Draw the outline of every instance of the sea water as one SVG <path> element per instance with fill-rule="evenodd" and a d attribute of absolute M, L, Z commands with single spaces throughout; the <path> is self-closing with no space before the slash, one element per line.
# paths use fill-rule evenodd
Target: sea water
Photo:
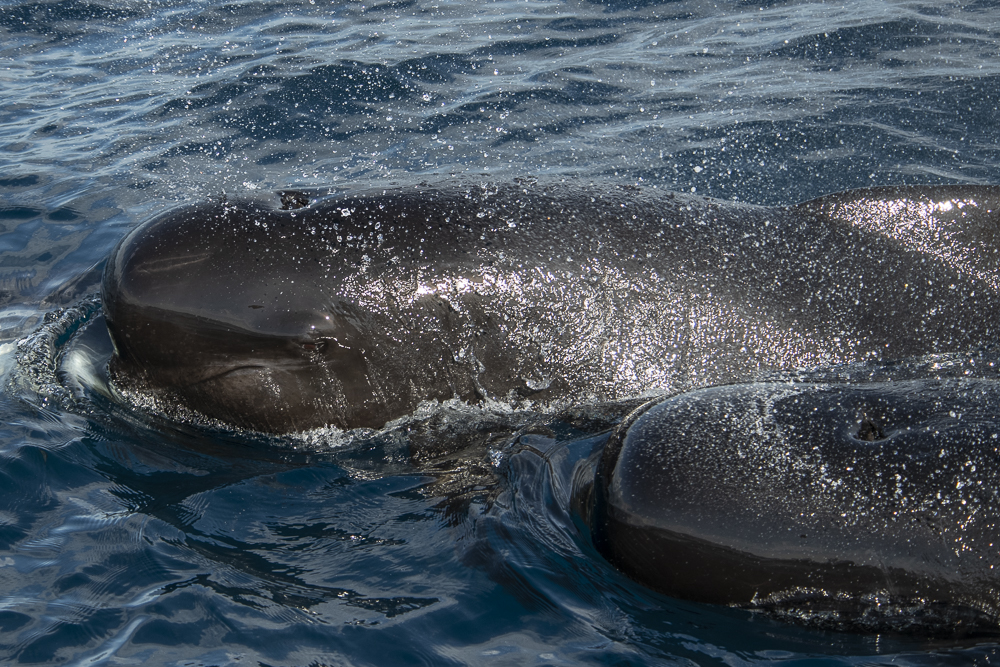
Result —
<path fill-rule="evenodd" d="M 386 664 L 981 664 L 995 660 L 995 643 L 837 632 L 787 624 L 746 611 L 680 601 L 654 594 L 617 573 L 595 552 L 572 496 L 575 470 L 602 444 L 613 418 L 597 415 L 526 429 L 525 418 L 447 405 L 412 419 L 425 440 L 469 437 L 471 454 L 415 463 L 399 430 L 272 440 L 181 426 L 123 406 L 109 394 L 102 375 L 109 348 L 95 295 L 103 260 L 120 237 L 141 220 L 183 203 L 226 197 L 268 196 L 285 187 L 335 193 L 361 186 L 534 177 L 595 184 L 627 184 L 763 204 L 793 203 L 833 191 L 879 184 L 1000 183 L 1000 6 L 987 2 L 677 2 L 650 0 L 189 1 L 0 0 L 0 414 L 0 662 L 27 664 L 287 665 Z"/>

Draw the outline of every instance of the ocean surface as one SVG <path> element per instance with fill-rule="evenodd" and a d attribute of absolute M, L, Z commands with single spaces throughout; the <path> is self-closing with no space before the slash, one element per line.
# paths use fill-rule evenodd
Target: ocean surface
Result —
<path fill-rule="evenodd" d="M 617 573 L 594 551 L 572 497 L 573 471 L 606 437 L 606 424 L 593 414 L 526 433 L 516 419 L 455 407 L 413 420 L 425 440 L 469 437 L 474 453 L 462 459 L 414 463 L 397 433 L 318 434 L 306 439 L 261 438 L 176 425 L 118 404 L 107 395 L 102 372 L 110 351 L 96 295 L 103 260 L 121 237 L 140 221 L 181 203 L 233 196 L 268 196 L 285 187 L 340 193 L 368 185 L 539 177 L 595 184 L 631 184 L 763 204 L 789 204 L 843 189 L 885 184 L 1000 183 L 1000 4 L 869 0 L 846 2 L 599 0 L 194 1 L 190 0 L 0 0 L 0 519 L 0 663 L 47 665 L 617 664 L 626 665 L 965 665 L 1000 661 L 997 643 L 835 632 L 788 624 L 746 611 L 678 601 L 651 592 Z"/>

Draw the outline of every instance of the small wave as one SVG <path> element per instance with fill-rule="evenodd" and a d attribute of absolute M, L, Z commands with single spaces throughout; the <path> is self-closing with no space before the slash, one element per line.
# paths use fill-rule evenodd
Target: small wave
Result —
<path fill-rule="evenodd" d="M 67 343 L 77 334 L 89 325 L 100 311 L 100 300 L 96 297 L 90 297 L 75 305 L 46 313 L 42 323 L 38 329 L 17 341 L 13 367 L 7 386 L 9 392 L 39 407 L 78 411 L 84 405 L 83 386 L 77 382 L 66 382 L 67 377 L 61 370 L 61 365 L 67 357 Z M 70 362 L 73 368 L 81 370 L 84 363 L 83 358 L 70 356 Z"/>

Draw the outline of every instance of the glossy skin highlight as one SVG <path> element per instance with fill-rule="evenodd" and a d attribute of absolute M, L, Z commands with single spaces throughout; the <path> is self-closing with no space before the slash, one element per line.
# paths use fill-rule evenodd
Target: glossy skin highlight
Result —
<path fill-rule="evenodd" d="M 123 240 L 108 262 L 102 289 L 105 312 L 116 351 L 110 365 L 112 380 L 124 391 L 155 398 L 162 405 L 176 405 L 234 427 L 281 434 L 323 426 L 376 427 L 413 412 L 421 401 L 457 398 L 474 403 L 488 398 L 524 405 L 623 399 L 742 380 L 761 372 L 976 348 L 996 340 L 998 305 L 996 234 L 1000 195 L 996 187 L 887 188 L 846 192 L 792 207 L 758 207 L 635 188 L 580 188 L 528 183 L 416 187 L 323 199 L 305 208 L 285 211 L 265 202 L 211 203 L 168 213 L 138 227 Z"/>

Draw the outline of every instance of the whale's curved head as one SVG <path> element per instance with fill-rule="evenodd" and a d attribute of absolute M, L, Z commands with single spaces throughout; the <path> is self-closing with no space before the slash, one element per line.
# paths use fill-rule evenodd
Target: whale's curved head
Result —
<path fill-rule="evenodd" d="M 591 530 L 595 546 L 612 563 L 635 580 L 674 597 L 761 610 L 789 620 L 842 629 L 952 636 L 997 632 L 996 574 L 998 528 L 993 507 L 998 472 L 996 453 L 1000 384 L 992 370 L 971 378 L 965 371 L 991 365 L 993 357 L 955 355 L 922 364 L 888 366 L 880 381 L 835 379 L 751 383 L 698 389 L 637 410 L 614 431 L 597 467 Z M 956 369 L 952 378 L 941 377 L 949 363 Z"/>
<path fill-rule="evenodd" d="M 104 309 L 115 352 L 108 369 L 114 385 L 123 392 L 157 400 L 161 407 L 182 406 L 227 425 L 272 433 L 293 432 L 326 425 L 343 427 L 378 426 L 410 409 L 407 393 L 393 386 L 391 377 L 375 378 L 367 370 L 377 342 L 370 333 L 379 325 L 353 302 L 337 296 L 331 286 L 348 271 L 338 271 L 337 261 L 353 265 L 360 261 L 343 242 L 338 248 L 337 230 L 312 209 L 281 210 L 254 203 L 207 204 L 171 212 L 138 227 L 120 242 L 107 263 L 102 288 Z"/>

